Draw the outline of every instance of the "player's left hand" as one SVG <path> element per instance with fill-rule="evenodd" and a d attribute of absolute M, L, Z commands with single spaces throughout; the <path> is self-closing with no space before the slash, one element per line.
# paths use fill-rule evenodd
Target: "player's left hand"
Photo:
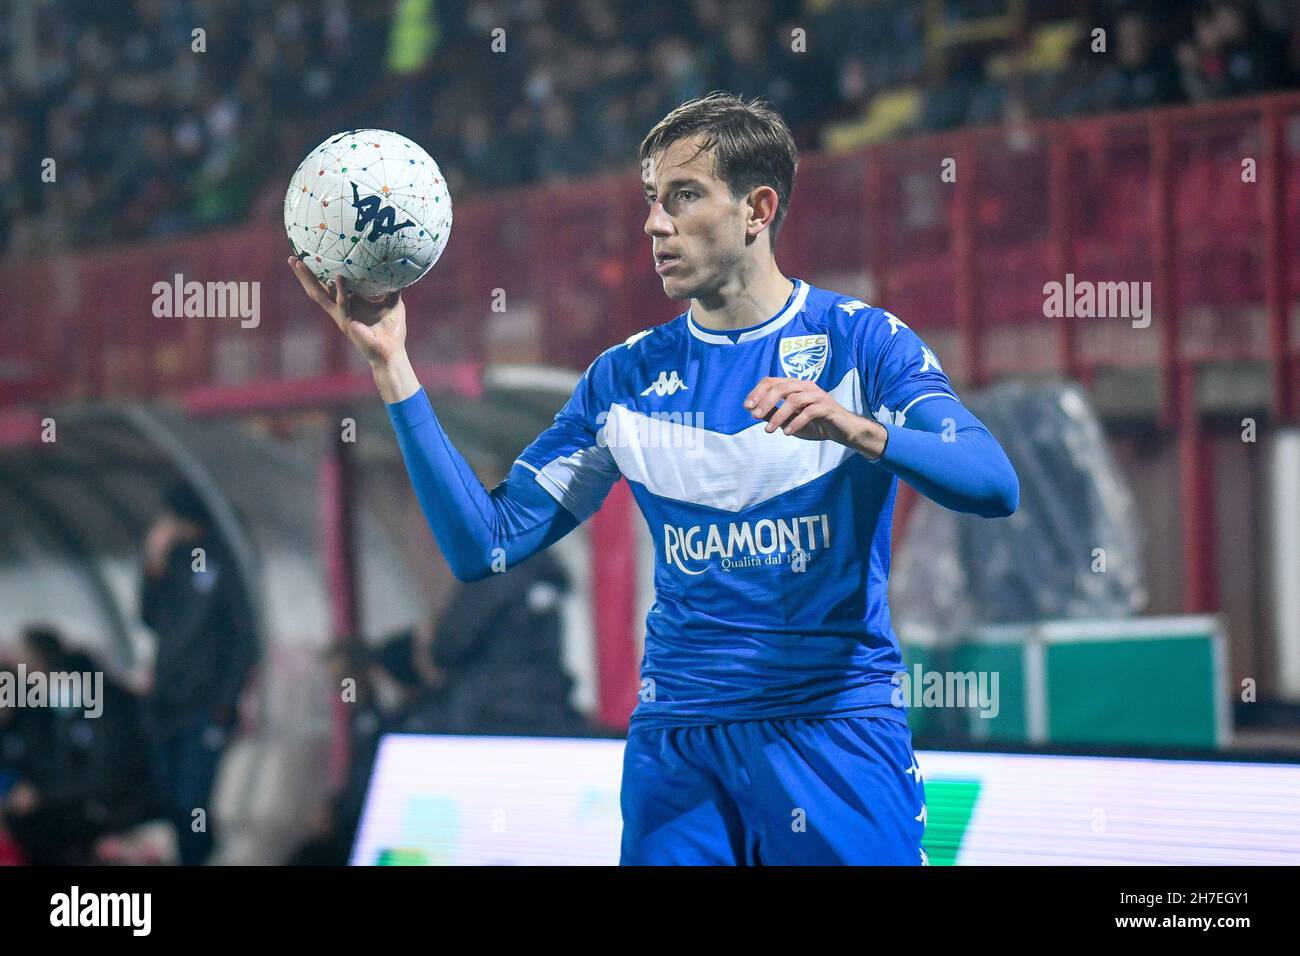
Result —
<path fill-rule="evenodd" d="M 808 440 L 831 440 L 871 455 L 874 435 L 873 427 L 883 433 L 884 429 L 870 419 L 855 414 L 846 409 L 814 382 L 790 378 L 764 377 L 743 402 L 755 419 L 767 421 L 766 432 L 771 434 L 780 428 L 785 434 Z"/>

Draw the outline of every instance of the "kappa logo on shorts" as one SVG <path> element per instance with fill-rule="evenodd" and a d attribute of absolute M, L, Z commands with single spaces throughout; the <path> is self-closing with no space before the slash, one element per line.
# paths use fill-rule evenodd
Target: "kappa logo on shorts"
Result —
<path fill-rule="evenodd" d="M 829 354 L 829 337 L 825 334 L 788 337 L 780 339 L 778 350 L 781 366 L 787 376 L 804 381 L 815 381 L 825 367 Z"/>

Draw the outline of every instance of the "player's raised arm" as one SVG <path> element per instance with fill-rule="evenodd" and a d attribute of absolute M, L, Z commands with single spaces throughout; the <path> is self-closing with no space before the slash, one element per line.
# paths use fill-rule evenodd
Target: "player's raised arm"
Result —
<path fill-rule="evenodd" d="M 534 472 L 516 464 L 505 481 L 489 493 L 443 430 L 417 378 L 405 348 L 406 329 L 404 304 L 398 291 L 373 300 L 348 292 L 343 277 L 336 277 L 333 291 L 318 279 L 301 260 L 292 256 L 288 262 L 309 297 L 322 307 L 369 362 L 377 388 L 387 406 L 413 487 L 430 527 L 455 576 L 463 582 L 483 578 L 495 570 L 505 570 L 546 547 L 576 527 L 579 521 L 537 482 Z"/>

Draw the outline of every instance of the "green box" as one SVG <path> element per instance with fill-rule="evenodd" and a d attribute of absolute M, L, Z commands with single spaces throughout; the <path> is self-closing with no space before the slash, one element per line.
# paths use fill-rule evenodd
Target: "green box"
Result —
<path fill-rule="evenodd" d="M 968 734 L 982 741 L 1218 748 L 1227 744 L 1231 733 L 1225 683 L 1226 641 L 1222 619 L 1214 614 L 1105 620 L 1054 621 L 1027 625 L 999 625 L 984 627 L 949 651 L 904 644 L 904 659 L 914 683 L 917 663 L 923 670 L 982 674 L 990 691 L 996 686 L 996 714 L 985 718 L 975 706 L 962 713 Z M 908 721 L 917 734 L 942 726 L 937 715 L 913 699 Z"/>

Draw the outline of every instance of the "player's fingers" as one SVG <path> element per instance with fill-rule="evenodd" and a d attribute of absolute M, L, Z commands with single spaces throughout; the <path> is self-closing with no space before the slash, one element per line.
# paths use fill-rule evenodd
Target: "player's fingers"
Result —
<path fill-rule="evenodd" d="M 293 256 L 288 259 L 289 264 L 296 277 L 309 297 L 328 312 L 333 304 L 326 287 L 319 281 L 307 266 L 300 258 Z"/>
<path fill-rule="evenodd" d="M 751 411 L 755 418 L 764 418 L 781 398 L 783 393 L 784 380 L 772 378 L 765 378 L 753 391 L 745 404 Z"/>
<path fill-rule="evenodd" d="M 784 431 L 785 435 L 798 436 L 800 432 L 810 424 L 818 419 L 822 413 L 821 407 L 816 404 L 811 404 L 785 426 Z"/>
<path fill-rule="evenodd" d="M 334 274 L 334 301 L 336 306 L 342 315 L 347 315 L 348 310 L 347 305 L 347 297 L 346 280 L 342 272 Z"/>
<path fill-rule="evenodd" d="M 751 391 L 744 401 L 744 407 L 751 409 L 757 408 L 760 399 L 774 384 L 785 380 L 774 377 L 768 376 L 760 380 Z"/>
<path fill-rule="evenodd" d="M 804 409 L 814 399 L 808 392 L 794 392 L 787 395 L 779 408 L 774 408 L 768 417 L 767 433 L 773 433 L 786 421 Z"/>
<path fill-rule="evenodd" d="M 769 384 L 757 395 L 750 410 L 756 419 L 766 419 L 779 402 L 788 399 L 791 395 L 809 391 L 809 383 L 793 379 L 780 379 L 775 378 L 768 380 Z"/>

